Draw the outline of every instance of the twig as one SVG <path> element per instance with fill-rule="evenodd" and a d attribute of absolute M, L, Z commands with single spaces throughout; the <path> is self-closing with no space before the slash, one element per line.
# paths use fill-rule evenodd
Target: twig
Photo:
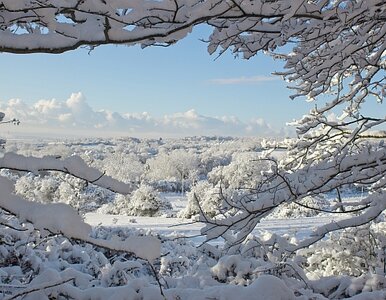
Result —
<path fill-rule="evenodd" d="M 31 293 L 43 290 L 57 286 L 64 284 L 71 281 L 75 280 L 75 278 L 71 278 L 63 280 L 53 283 L 47 283 L 46 285 L 42 285 L 34 286 L 27 288 L 22 291 L 10 296 L 11 297 L 4 298 L 4 300 L 9 300 L 16 299 L 16 298 L 24 296 Z"/>

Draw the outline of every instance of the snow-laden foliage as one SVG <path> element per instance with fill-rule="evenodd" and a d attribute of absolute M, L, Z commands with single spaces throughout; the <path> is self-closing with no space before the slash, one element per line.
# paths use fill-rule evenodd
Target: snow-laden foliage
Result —
<path fill-rule="evenodd" d="M 383 221 L 379 223 L 369 224 L 360 227 L 343 230 L 342 232 L 329 234 L 328 238 L 317 243 L 305 249 L 300 250 L 296 253 L 303 259 L 303 266 L 307 273 L 307 276 L 314 279 L 336 275 L 346 275 L 358 277 L 369 272 L 380 275 L 384 275 L 386 271 L 386 225 Z"/>
<path fill-rule="evenodd" d="M 270 166 L 269 162 L 260 159 L 261 154 L 254 152 L 241 152 L 233 155 L 231 163 L 225 166 L 220 166 L 213 169 L 208 175 L 208 181 L 215 185 L 220 185 L 226 189 L 250 189 L 255 187 L 262 179 L 262 173 L 268 170 Z"/>
<path fill-rule="evenodd" d="M 133 216 L 151 216 L 149 217 L 158 216 L 167 213 L 171 208 L 170 203 L 165 199 L 152 187 L 146 184 L 142 184 L 129 196 L 122 195 L 118 194 L 113 201 L 107 204 L 102 206 L 99 210 L 101 212 L 111 214 L 115 214 Z"/>
<path fill-rule="evenodd" d="M 106 155 L 103 160 L 98 160 L 94 161 L 93 165 L 99 169 L 104 170 L 107 175 L 126 183 L 135 183 L 140 182 L 141 176 L 144 171 L 144 164 L 140 160 L 138 156 L 132 153 L 126 153 L 121 151 Z"/>
<path fill-rule="evenodd" d="M 145 178 L 150 181 L 154 182 L 154 185 L 157 185 L 156 182 L 165 179 L 177 181 L 181 182 L 181 193 L 184 193 L 185 189 L 185 184 L 190 185 L 192 181 L 194 181 L 197 176 L 198 171 L 199 161 L 196 154 L 191 152 L 186 151 L 182 149 L 176 149 L 168 153 L 164 152 L 160 153 L 155 157 L 148 160 L 146 166 Z"/>
<path fill-rule="evenodd" d="M 155 283 L 155 275 L 151 270 L 149 263 L 127 253 L 101 248 L 97 248 L 93 245 L 82 242 L 76 242 L 63 236 L 39 231 L 35 229 L 32 224 L 21 223 L 14 217 L 3 212 L 0 217 L 2 230 L 0 232 L 2 243 L 0 247 L 0 284 L 2 288 L 1 298 L 5 296 L 30 289 L 35 291 L 33 299 L 47 299 L 51 297 L 57 297 L 62 300 L 68 295 L 77 295 L 75 299 L 81 299 L 82 291 L 92 298 L 96 291 L 91 288 L 103 288 L 123 286 L 136 279 L 143 282 L 145 286 L 150 284 L 145 283 L 146 277 L 150 283 Z M 102 228 L 96 228 L 92 234 L 95 239 L 111 240 L 114 236 L 124 239 L 135 236 L 140 236 L 145 233 L 136 230 L 124 231 L 113 231 Z M 62 286 L 62 292 L 44 288 L 46 286 Z M 98 291 L 102 293 L 101 298 L 107 299 L 108 292 Z"/>
<path fill-rule="evenodd" d="M 151 186 L 145 185 L 141 185 L 135 192 L 134 191 L 130 200 L 132 215 L 155 216 L 160 211 L 163 206 L 165 206 L 165 202 L 161 198 L 158 192 L 154 190 Z"/>
<path fill-rule="evenodd" d="M 205 215 L 212 216 L 216 215 L 220 210 L 222 205 L 223 199 L 222 191 L 220 187 L 215 187 L 210 183 L 206 181 L 201 181 L 194 185 L 191 189 L 187 194 L 187 198 L 188 202 L 186 207 L 178 215 L 185 218 L 190 218 L 203 212 Z"/>
<path fill-rule="evenodd" d="M 95 210 L 104 204 L 110 201 L 113 197 L 113 193 L 104 189 L 102 189 L 94 185 L 89 185 L 83 180 L 75 178 L 67 174 L 62 176 L 62 175 L 56 173 L 52 174 L 46 174 L 45 176 L 35 175 L 32 173 L 27 173 L 27 174 L 17 179 L 15 186 L 16 193 L 27 199 L 43 203 L 62 202 L 70 205 L 81 213 L 83 213 Z"/>

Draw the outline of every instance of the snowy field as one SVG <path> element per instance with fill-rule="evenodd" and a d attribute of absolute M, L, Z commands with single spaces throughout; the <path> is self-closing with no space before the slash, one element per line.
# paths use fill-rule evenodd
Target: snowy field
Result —
<path fill-rule="evenodd" d="M 164 235 L 183 236 L 192 240 L 197 246 L 206 240 L 204 236 L 200 237 L 200 230 L 204 227 L 204 223 L 196 222 L 191 220 L 178 218 L 150 217 L 142 217 L 115 215 L 109 215 L 97 213 L 87 213 L 85 216 L 85 222 L 93 226 L 116 227 L 132 228 L 148 230 Z M 290 219 L 274 219 L 264 220 L 257 225 L 253 233 L 257 234 L 261 231 L 266 231 L 282 235 L 287 234 L 295 235 L 298 238 L 302 238 L 311 234 L 312 230 L 322 225 L 339 220 L 344 219 L 344 217 L 334 216 L 320 216 L 313 217 Z M 217 241 L 217 243 L 221 243 L 221 241 Z"/>

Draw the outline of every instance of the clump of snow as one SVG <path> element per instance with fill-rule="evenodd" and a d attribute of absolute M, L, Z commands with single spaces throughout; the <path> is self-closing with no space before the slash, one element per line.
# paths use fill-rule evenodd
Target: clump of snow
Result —
<path fill-rule="evenodd" d="M 0 177 L 0 188 L 2 191 L 2 195 L 0 195 L 0 206 L 35 224 L 36 227 L 43 230 L 46 229 L 56 233 L 64 233 L 70 237 L 77 238 L 87 237 L 91 231 L 91 226 L 83 222 L 83 221 L 76 211 L 69 206 L 61 203 L 47 204 L 46 205 L 27 201 L 13 194 L 14 192 L 13 183 L 2 177 Z"/>

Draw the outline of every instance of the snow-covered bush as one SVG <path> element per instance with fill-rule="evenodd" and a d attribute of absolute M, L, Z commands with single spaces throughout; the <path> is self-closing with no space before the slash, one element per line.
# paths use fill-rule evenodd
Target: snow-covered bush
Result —
<path fill-rule="evenodd" d="M 138 156 L 132 153 L 126 153 L 122 151 L 109 154 L 102 160 L 98 160 L 95 164 L 97 168 L 102 169 L 106 172 L 106 174 L 121 181 L 129 183 L 130 182 L 139 182 L 140 178 L 144 171 L 144 164 L 140 161 Z"/>
<path fill-rule="evenodd" d="M 270 166 L 270 163 L 264 160 L 260 160 L 260 154 L 255 152 L 244 152 L 240 153 L 233 154 L 232 162 L 229 165 L 216 167 L 208 175 L 208 181 L 214 185 L 221 184 L 222 188 L 241 189 L 254 189 L 262 178 L 262 172 L 269 170 Z"/>
<path fill-rule="evenodd" d="M 386 273 L 386 266 L 385 262 L 386 254 L 386 222 L 379 222 L 381 223 L 369 224 L 355 228 L 346 229 L 339 232 L 329 234 L 327 238 L 307 248 L 298 251 L 297 254 L 301 257 L 302 265 L 308 276 L 312 279 L 323 277 L 342 275 L 354 276 L 358 277 L 364 274 L 375 273 L 384 276 Z"/>
<path fill-rule="evenodd" d="M 101 207 L 98 211 L 102 213 L 111 214 L 116 214 L 134 216 L 157 216 L 167 212 L 167 211 L 171 209 L 171 204 L 165 199 L 152 187 L 143 183 L 140 187 L 131 194 L 133 195 L 124 195 L 116 194 L 114 201 L 111 202 Z"/>
<path fill-rule="evenodd" d="M 202 213 L 208 216 L 213 216 L 219 212 L 221 207 L 222 202 L 222 198 L 221 189 L 218 187 L 213 187 L 213 185 L 206 181 L 200 181 L 190 189 L 192 190 L 187 193 L 187 197 L 188 203 L 184 210 L 180 211 L 178 215 L 179 217 L 190 218 L 195 215 Z"/>
<path fill-rule="evenodd" d="M 160 261 L 160 273 L 164 276 L 170 277 L 170 283 L 172 278 L 180 277 L 185 276 L 192 275 L 195 271 L 194 265 L 197 265 L 197 260 L 200 259 L 201 254 L 194 242 L 190 240 L 183 237 L 176 239 L 175 235 L 170 237 L 170 239 L 164 236 L 163 247 L 163 253 L 162 257 Z M 206 262 L 202 263 L 205 267 Z"/>
<path fill-rule="evenodd" d="M 131 215 L 130 202 L 130 197 L 129 195 L 125 195 L 117 194 L 112 201 L 101 206 L 97 211 L 99 213 L 105 214 L 124 215 Z"/>
<path fill-rule="evenodd" d="M 111 201 L 114 193 L 91 184 L 87 184 L 82 180 L 69 175 L 61 175 L 49 173 L 43 176 L 28 173 L 16 180 L 15 188 L 15 192 L 27 199 L 38 202 L 43 203 L 60 202 L 68 204 L 82 213 L 93 211 L 95 210 L 105 203 Z"/>
<path fill-rule="evenodd" d="M 130 205 L 131 211 L 133 215 L 152 216 L 156 215 L 160 209 L 162 204 L 161 199 L 158 193 L 151 187 L 147 185 L 141 185 L 132 195 L 130 201 Z"/>
<path fill-rule="evenodd" d="M 150 182 L 158 181 L 160 180 L 177 181 L 181 182 L 181 192 L 184 193 L 185 189 L 186 181 L 190 187 L 190 185 L 195 179 L 197 177 L 199 165 L 199 160 L 196 154 L 192 152 L 186 151 L 182 149 L 176 149 L 170 152 L 164 152 L 160 153 L 155 157 L 147 161 L 145 176 L 146 180 Z"/>
<path fill-rule="evenodd" d="M 144 285 L 148 286 L 156 282 L 154 273 L 147 262 L 137 258 L 131 254 L 102 248 L 97 248 L 93 245 L 83 242 L 77 242 L 60 235 L 47 235 L 40 231 L 35 229 L 33 225 L 28 223 L 22 223 L 13 216 L 0 212 L 0 271 L 1 299 L 6 296 L 29 287 L 34 287 L 35 293 L 30 292 L 34 299 L 65 299 L 69 295 L 74 299 L 79 299 L 82 292 L 91 294 L 86 298 L 95 299 L 95 288 L 103 288 L 125 286 L 134 280 L 142 280 Z M 114 238 L 123 239 L 145 235 L 147 233 L 133 229 L 124 231 L 120 229 L 108 230 L 102 227 L 96 227 L 92 234 L 96 238 L 106 240 Z M 56 286 L 62 289 L 62 293 L 44 289 L 45 284 Z M 99 296 L 103 299 L 108 299 L 108 294 L 114 292 L 105 293 L 99 289 Z M 118 295 L 116 299 L 123 299 Z"/>

